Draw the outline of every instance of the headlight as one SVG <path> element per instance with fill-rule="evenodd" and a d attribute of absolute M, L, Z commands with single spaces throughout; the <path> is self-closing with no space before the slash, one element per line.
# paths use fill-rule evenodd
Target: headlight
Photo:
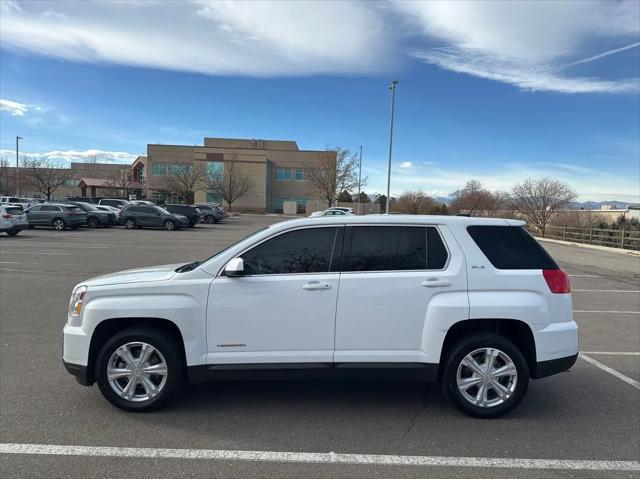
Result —
<path fill-rule="evenodd" d="M 74 289 L 70 300 L 68 313 L 70 318 L 78 318 L 80 315 L 82 310 L 84 299 L 86 295 L 87 290 L 87 286 L 81 285 Z M 80 324 L 75 324 L 73 325 L 77 326 Z M 70 323 L 71 326 L 71 320 Z"/>

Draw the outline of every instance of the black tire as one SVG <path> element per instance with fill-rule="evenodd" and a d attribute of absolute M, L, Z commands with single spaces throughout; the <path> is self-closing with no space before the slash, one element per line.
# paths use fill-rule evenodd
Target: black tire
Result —
<path fill-rule="evenodd" d="M 176 227 L 176 226 L 175 222 L 171 220 L 168 220 L 164 222 L 164 228 L 168 231 L 173 231 Z"/>
<path fill-rule="evenodd" d="M 135 220 L 132 218 L 126 218 L 123 223 L 125 228 L 128 229 L 135 229 L 137 225 L 136 224 Z"/>
<path fill-rule="evenodd" d="M 17 230 L 15 231 L 7 231 L 8 236 L 13 237 L 15 237 L 20 231 L 21 230 Z"/>
<path fill-rule="evenodd" d="M 87 223 L 88 227 L 93 228 L 97 228 L 99 225 L 98 219 L 94 217 L 90 217 L 87 221 Z"/>
<path fill-rule="evenodd" d="M 216 222 L 215 218 L 216 217 L 212 215 L 208 215 L 206 216 L 205 217 L 205 223 L 208 224 L 213 224 Z"/>
<path fill-rule="evenodd" d="M 166 405 L 183 386 L 185 374 L 185 369 L 183 357 L 179 350 L 179 345 L 171 336 L 157 329 L 150 328 L 132 327 L 115 334 L 103 346 L 98 354 L 95 364 L 95 375 L 98 386 L 104 397 L 115 406 L 126 411 L 141 412 L 155 410 Z M 116 350 L 126 344 L 139 342 L 146 343 L 160 352 L 166 363 L 167 369 L 166 381 L 156 396 L 149 399 L 138 401 L 127 400 L 120 396 L 110 384 L 107 375 L 107 371 L 111 357 Z M 135 387 L 137 391 L 143 392 L 142 383 Z"/>
<path fill-rule="evenodd" d="M 54 218 L 51 224 L 54 230 L 59 231 L 63 231 L 66 227 L 66 222 L 61 218 Z"/>
<path fill-rule="evenodd" d="M 528 364 L 523 354 L 513 342 L 502 336 L 493 333 L 479 332 L 465 337 L 458 341 L 449 351 L 445 360 L 444 370 L 441 379 L 444 393 L 458 409 L 471 416 L 481 418 L 493 418 L 506 414 L 515 408 L 522 400 L 527 390 L 529 381 L 529 369 Z M 514 363 L 517 373 L 514 390 L 505 401 L 494 406 L 484 407 L 473 404 L 463 396 L 458 387 L 457 380 L 458 367 L 464 358 L 470 353 L 483 348 L 492 348 L 500 350 Z M 493 390 L 494 400 L 496 393 Z M 475 392 L 472 388 L 470 393 Z M 502 377 L 503 381 L 508 379 Z"/>

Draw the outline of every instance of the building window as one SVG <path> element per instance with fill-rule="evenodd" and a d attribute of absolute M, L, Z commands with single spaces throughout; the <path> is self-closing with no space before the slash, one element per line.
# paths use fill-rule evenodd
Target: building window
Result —
<path fill-rule="evenodd" d="M 222 197 L 215 193 L 207 192 L 206 201 L 208 203 L 217 203 L 222 204 L 223 200 Z"/>
<path fill-rule="evenodd" d="M 274 200 L 274 209 L 276 210 L 280 210 L 280 212 L 283 208 L 283 205 L 284 201 L 288 201 L 291 199 L 288 197 L 276 197 Z"/>
<path fill-rule="evenodd" d="M 301 214 L 306 212 L 306 208 L 307 202 L 310 200 L 306 197 L 300 197 L 296 200 L 297 204 L 297 214 Z"/>
<path fill-rule="evenodd" d="M 155 175 L 162 176 L 167 174 L 167 164 L 161 163 L 153 163 L 152 166 L 152 174 Z"/>
<path fill-rule="evenodd" d="M 293 170 L 290 168 L 283 168 L 277 167 L 276 170 L 276 180 L 281 181 L 291 181 L 293 178 Z"/>
<path fill-rule="evenodd" d="M 302 169 L 295 169 L 295 180 L 298 181 L 303 181 L 306 179 L 305 176 L 305 171 Z"/>
<path fill-rule="evenodd" d="M 222 162 L 207 161 L 207 175 L 209 179 L 213 179 L 218 177 L 224 174 L 224 163 Z"/>

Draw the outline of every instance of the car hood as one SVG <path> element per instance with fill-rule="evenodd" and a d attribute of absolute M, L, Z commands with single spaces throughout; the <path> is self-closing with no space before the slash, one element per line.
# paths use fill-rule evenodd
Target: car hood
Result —
<path fill-rule="evenodd" d="M 174 264 L 134 269 L 117 272 L 92 278 L 81 283 L 87 286 L 102 286 L 126 283 L 151 282 L 164 281 L 171 279 L 176 274 L 175 269 L 179 267 L 183 263 Z"/>

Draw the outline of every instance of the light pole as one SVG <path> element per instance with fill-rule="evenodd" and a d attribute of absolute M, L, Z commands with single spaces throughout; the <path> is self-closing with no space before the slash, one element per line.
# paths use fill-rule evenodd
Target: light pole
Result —
<path fill-rule="evenodd" d="M 362 159 L 362 152 L 363 148 L 361 144 L 360 148 L 359 163 L 358 189 L 357 206 L 357 211 L 359 215 L 360 213 L 360 207 L 361 187 L 361 179 Z"/>
<path fill-rule="evenodd" d="M 399 82 L 397 80 L 393 80 L 389 88 L 392 92 L 391 110 L 390 125 L 389 146 L 388 167 L 387 191 L 386 208 L 385 214 L 389 214 L 390 208 L 390 183 L 391 177 L 392 155 L 393 130 L 394 122 L 395 98 L 396 87 Z"/>
<path fill-rule="evenodd" d="M 16 176 L 15 174 L 16 180 L 16 196 L 19 197 L 19 142 L 22 138 L 18 136 L 16 136 Z"/>

